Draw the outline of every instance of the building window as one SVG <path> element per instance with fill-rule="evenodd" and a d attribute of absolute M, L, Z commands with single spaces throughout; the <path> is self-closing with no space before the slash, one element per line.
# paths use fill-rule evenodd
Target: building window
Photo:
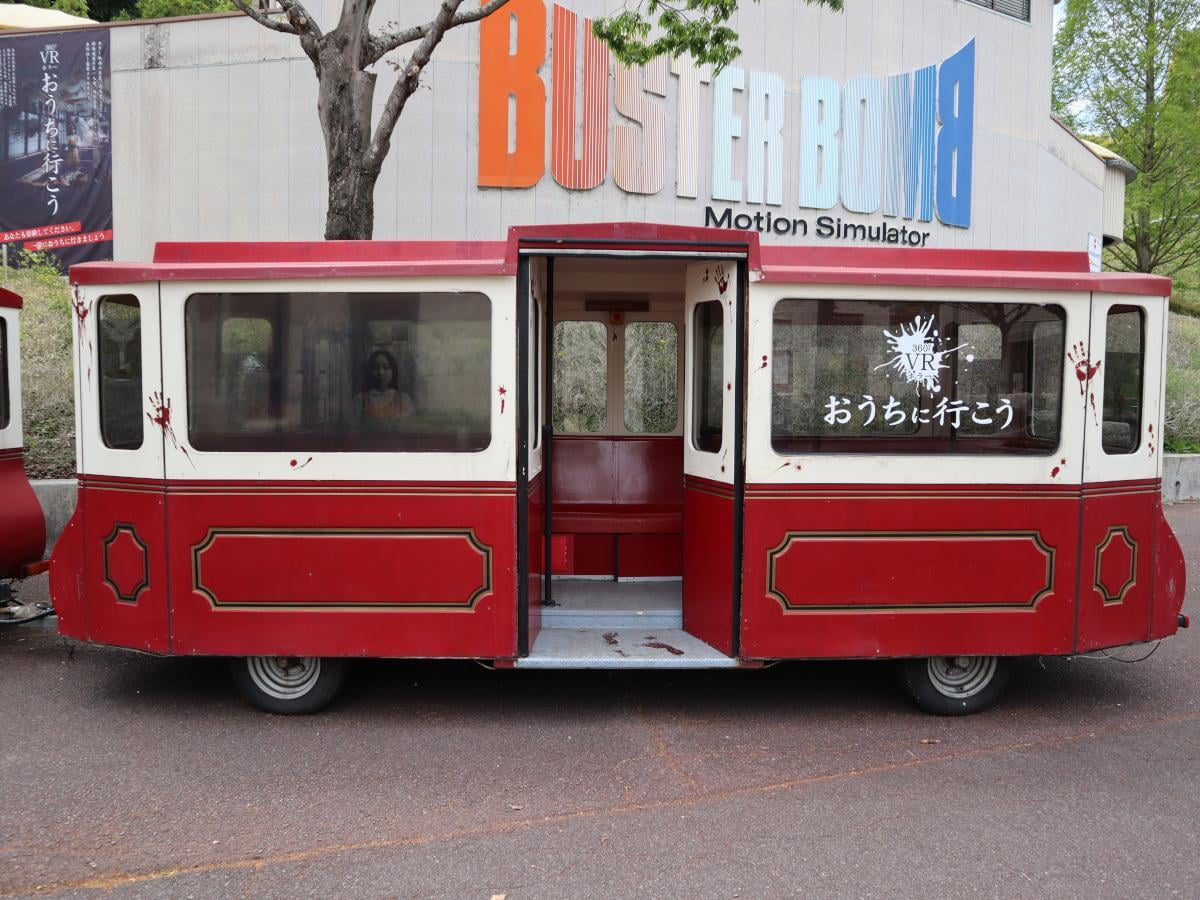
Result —
<path fill-rule="evenodd" d="M 1030 0 L 965 0 L 969 2 L 993 10 L 997 12 L 1026 22 L 1030 21 Z"/>
<path fill-rule="evenodd" d="M 572 320 L 556 322 L 554 328 L 553 403 L 553 428 L 557 434 L 591 434 L 604 432 L 607 421 L 608 333 L 605 325 L 598 321 Z"/>
<path fill-rule="evenodd" d="M 1144 312 L 1140 307 L 1119 305 L 1109 308 L 1106 319 L 1105 354 L 1103 358 L 1104 376 L 1102 436 L 1102 447 L 1107 454 L 1128 454 L 1135 451 L 1140 443 L 1144 363 Z"/>
<path fill-rule="evenodd" d="M 636 321 L 628 323 L 624 330 L 624 420 L 626 431 L 636 434 L 670 434 L 677 426 L 678 328 L 673 322 Z"/>
<path fill-rule="evenodd" d="M 476 452 L 489 446 L 491 438 L 491 304 L 486 296 L 476 293 L 315 293 L 199 294 L 189 297 L 185 307 L 189 437 L 193 448 L 206 451 Z"/>
<path fill-rule="evenodd" d="M 136 297 L 129 295 L 103 296 L 98 305 L 99 404 L 101 437 L 106 446 L 113 449 L 134 450 L 142 447 L 144 426 L 140 321 L 140 304 Z"/>
<path fill-rule="evenodd" d="M 813 452 L 1050 454 L 1057 448 L 1061 421 L 1065 318 L 1062 307 L 987 303 L 942 303 L 790 299 L 779 302 L 774 311 L 773 360 L 772 447 L 782 454 Z"/>
<path fill-rule="evenodd" d="M 693 314 L 693 417 L 692 440 L 696 449 L 716 453 L 721 450 L 723 437 L 723 409 L 725 386 L 723 375 L 723 330 L 724 310 L 720 301 L 706 301 L 696 305 Z"/>

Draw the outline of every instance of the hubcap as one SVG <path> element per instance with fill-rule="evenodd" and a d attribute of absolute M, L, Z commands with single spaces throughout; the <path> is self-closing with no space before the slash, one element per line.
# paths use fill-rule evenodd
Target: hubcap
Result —
<path fill-rule="evenodd" d="M 320 659 L 313 657 L 298 657 L 273 656 L 269 657 L 247 657 L 248 670 L 253 684 L 266 695 L 281 700 L 296 699 L 303 696 L 312 690 L 320 675 Z"/>
<path fill-rule="evenodd" d="M 931 682 L 935 689 L 944 696 L 956 699 L 964 699 L 974 696 L 986 688 L 993 678 L 997 669 L 997 658 L 993 656 L 965 657 L 932 657 L 928 659 L 928 674 Z"/>

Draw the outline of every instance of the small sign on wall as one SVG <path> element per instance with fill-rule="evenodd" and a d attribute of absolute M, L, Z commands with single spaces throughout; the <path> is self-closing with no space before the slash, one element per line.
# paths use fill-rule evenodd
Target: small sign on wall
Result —
<path fill-rule="evenodd" d="M 1102 268 L 1102 251 L 1103 247 L 1101 238 L 1094 234 L 1089 233 L 1088 238 L 1088 248 L 1089 266 L 1091 272 L 1100 272 Z"/>

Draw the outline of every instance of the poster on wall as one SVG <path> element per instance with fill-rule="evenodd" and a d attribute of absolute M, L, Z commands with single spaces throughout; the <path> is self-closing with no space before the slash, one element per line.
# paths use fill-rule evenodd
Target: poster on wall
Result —
<path fill-rule="evenodd" d="M 63 268 L 77 262 L 113 259 L 113 232 L 111 141 L 111 88 L 108 29 L 81 29 L 59 32 L 0 36 L 0 244 L 4 244 L 10 265 L 18 263 L 21 250 L 54 256 Z"/>

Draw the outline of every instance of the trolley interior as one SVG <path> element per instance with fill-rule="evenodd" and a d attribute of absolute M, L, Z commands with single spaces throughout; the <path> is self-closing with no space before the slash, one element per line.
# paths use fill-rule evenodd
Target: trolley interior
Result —
<path fill-rule="evenodd" d="M 1168 280 L 1087 271 L 1085 254 L 760 248 L 753 234 L 643 224 L 512 229 L 506 243 L 160 244 L 154 263 L 75 266 L 80 505 L 54 552 L 52 587 L 64 634 L 150 652 L 290 659 L 365 656 L 475 658 L 510 667 L 719 667 L 795 658 L 959 658 L 1071 653 L 1165 637 L 1182 624 L 1183 556 L 1161 513 L 1161 437 Z"/>

